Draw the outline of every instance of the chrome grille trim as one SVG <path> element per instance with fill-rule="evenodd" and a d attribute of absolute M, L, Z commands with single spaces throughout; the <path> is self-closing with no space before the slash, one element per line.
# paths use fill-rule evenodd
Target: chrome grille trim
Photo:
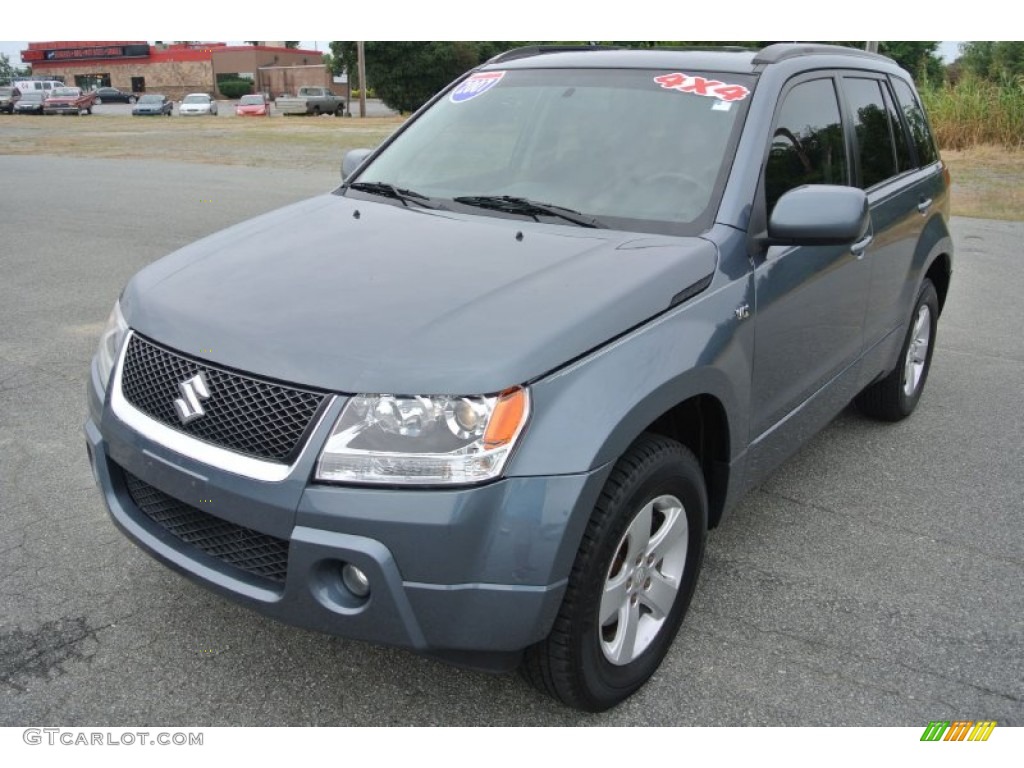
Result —
<path fill-rule="evenodd" d="M 135 335 L 133 330 L 128 332 L 120 351 L 110 390 L 111 408 L 115 416 L 129 427 L 156 443 L 176 453 L 233 474 L 269 482 L 280 482 L 289 477 L 308 449 L 314 435 L 319 432 L 327 415 L 332 412 L 337 395 L 330 395 L 305 443 L 301 448 L 293 463 L 287 464 L 255 458 L 208 443 L 167 426 L 139 410 L 126 400 L 122 392 L 122 372 L 130 340 Z"/>

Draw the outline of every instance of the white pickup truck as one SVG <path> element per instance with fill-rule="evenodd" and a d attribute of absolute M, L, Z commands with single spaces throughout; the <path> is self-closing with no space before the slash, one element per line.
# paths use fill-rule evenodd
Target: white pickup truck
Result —
<path fill-rule="evenodd" d="M 275 107 L 279 114 L 290 115 L 310 115 L 333 114 L 337 116 L 343 116 L 345 108 L 345 102 L 343 98 L 337 95 L 328 88 L 308 86 L 300 88 L 296 97 L 280 97 L 275 100 Z"/>

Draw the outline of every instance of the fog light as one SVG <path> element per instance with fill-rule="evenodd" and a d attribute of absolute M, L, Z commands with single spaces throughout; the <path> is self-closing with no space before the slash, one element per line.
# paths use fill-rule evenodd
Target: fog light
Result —
<path fill-rule="evenodd" d="M 370 591 L 369 582 L 368 578 L 362 570 L 351 564 L 346 564 L 342 569 L 342 579 L 345 586 L 356 597 L 363 598 L 367 597 Z"/>

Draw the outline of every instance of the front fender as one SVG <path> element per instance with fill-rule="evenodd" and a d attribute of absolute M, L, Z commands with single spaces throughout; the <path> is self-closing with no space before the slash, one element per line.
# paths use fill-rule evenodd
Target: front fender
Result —
<path fill-rule="evenodd" d="M 617 459 L 629 445 L 660 416 L 681 402 L 698 395 L 709 395 L 719 400 L 728 418 L 731 459 L 741 453 L 747 443 L 750 364 L 753 342 L 753 324 L 737 317 L 736 308 L 751 301 L 752 288 L 749 274 L 731 282 L 720 273 L 704 293 L 581 358 L 543 377 L 532 385 L 533 414 L 518 450 L 507 469 L 507 475 L 548 475 L 586 472 Z"/>

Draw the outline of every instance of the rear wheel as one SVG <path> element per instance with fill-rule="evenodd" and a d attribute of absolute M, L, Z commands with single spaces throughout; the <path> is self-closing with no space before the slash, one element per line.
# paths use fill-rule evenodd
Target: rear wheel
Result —
<path fill-rule="evenodd" d="M 693 594 L 703 556 L 707 524 L 707 499 L 702 470 L 692 453 L 678 442 L 649 433 L 638 439 L 616 463 L 588 524 L 570 576 L 564 600 L 548 638 L 527 650 L 521 672 L 526 679 L 540 690 L 578 709 L 601 712 L 619 703 L 640 688 L 658 668 L 678 630 Z"/>
<path fill-rule="evenodd" d="M 321 110 L 319 106 L 314 106 L 312 110 L 312 115 L 317 117 L 321 115 Z"/>
<path fill-rule="evenodd" d="M 924 388 L 929 372 L 936 336 L 938 312 L 938 296 L 933 284 L 927 277 L 921 286 L 897 365 L 886 377 L 869 386 L 856 397 L 856 406 L 867 416 L 888 421 L 899 421 L 910 415 L 916 407 Z"/>

